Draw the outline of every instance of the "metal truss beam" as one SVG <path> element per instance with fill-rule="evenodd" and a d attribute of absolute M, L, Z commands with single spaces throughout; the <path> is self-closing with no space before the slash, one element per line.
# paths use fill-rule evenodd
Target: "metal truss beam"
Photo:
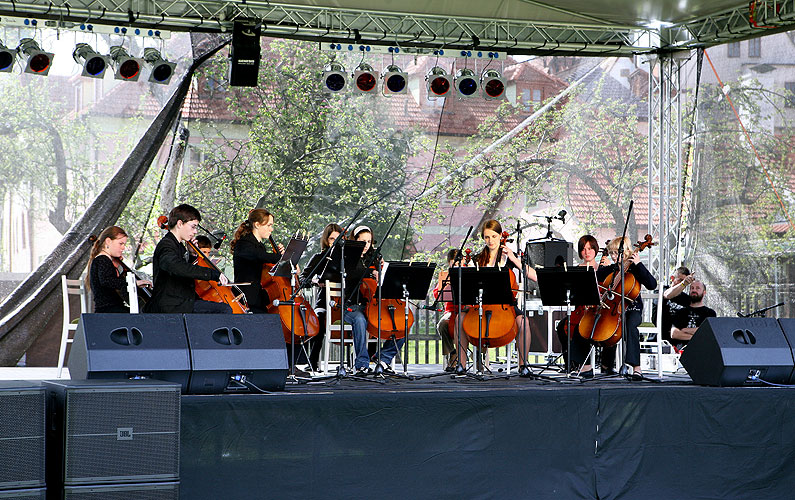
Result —
<path fill-rule="evenodd" d="M 651 30 L 645 27 L 580 23 L 539 22 L 524 20 L 439 16 L 294 5 L 264 1 L 174 0 L 71 0 L 59 7 L 46 0 L 25 0 L 16 2 L 0 0 L 0 14 L 16 16 L 28 15 L 64 23 L 122 24 L 130 27 L 164 29 L 176 31 L 230 31 L 234 19 L 251 18 L 263 21 L 262 33 L 266 36 L 371 45 L 382 45 L 434 49 L 472 49 L 502 51 L 511 54 L 546 55 L 565 54 L 589 56 L 599 55 L 626 56 L 654 49 L 649 44 Z"/>

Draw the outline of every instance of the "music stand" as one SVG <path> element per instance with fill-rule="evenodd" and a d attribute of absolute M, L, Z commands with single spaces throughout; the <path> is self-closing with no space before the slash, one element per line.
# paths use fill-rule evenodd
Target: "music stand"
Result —
<path fill-rule="evenodd" d="M 482 327 L 483 323 L 483 309 L 480 305 L 497 304 L 512 304 L 516 301 L 512 293 L 509 273 L 512 272 L 507 268 L 487 267 L 483 268 L 450 268 L 452 294 L 455 301 L 458 305 L 477 305 L 479 315 L 478 342 L 475 348 L 477 375 L 482 375 L 480 370 L 481 360 L 481 351 L 483 347 Z M 459 353 L 459 361 L 461 358 L 461 353 Z M 460 330 L 459 335 L 464 334 Z"/>
<path fill-rule="evenodd" d="M 567 347 L 568 356 L 567 377 L 571 371 L 571 339 L 572 335 L 571 314 L 571 305 L 580 306 L 598 305 L 601 301 L 595 270 L 591 267 L 574 267 L 570 268 L 554 267 L 548 267 L 537 270 L 537 279 L 543 306 L 566 306 L 568 334 Z"/>
<path fill-rule="evenodd" d="M 289 277 L 298 264 L 299 261 L 308 244 L 308 240 L 301 240 L 292 238 L 284 252 L 282 254 L 280 259 L 276 264 L 270 274 L 275 277 Z"/>
<path fill-rule="evenodd" d="M 382 299 L 396 299 L 404 301 L 404 323 L 406 340 L 402 360 L 404 376 L 407 374 L 408 346 L 408 329 L 409 299 L 420 300 L 425 298 L 434 274 L 436 263 L 409 263 L 397 261 L 387 263 L 382 273 L 378 301 Z M 380 347 L 380 339 L 381 331 L 379 318 L 378 342 Z M 390 337 L 396 342 L 394 334 Z"/>

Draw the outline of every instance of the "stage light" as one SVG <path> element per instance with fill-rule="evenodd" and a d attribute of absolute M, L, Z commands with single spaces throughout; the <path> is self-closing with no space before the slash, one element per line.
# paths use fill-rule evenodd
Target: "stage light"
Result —
<path fill-rule="evenodd" d="M 397 65 L 388 65 L 382 79 L 384 80 L 382 90 L 383 95 L 388 97 L 392 95 L 406 94 L 408 89 L 408 74 L 403 72 Z"/>
<path fill-rule="evenodd" d="M 356 94 L 370 94 L 376 92 L 379 75 L 369 64 L 362 62 L 356 69 L 353 74 L 353 92 Z"/>
<path fill-rule="evenodd" d="M 482 96 L 486 99 L 492 100 L 505 98 L 505 82 L 498 71 L 492 69 L 484 72 L 481 79 Z"/>
<path fill-rule="evenodd" d="M 455 79 L 456 90 L 460 98 L 470 98 L 476 96 L 478 89 L 478 83 L 474 71 L 470 69 L 464 68 L 459 71 Z"/>
<path fill-rule="evenodd" d="M 110 53 L 111 63 L 115 71 L 115 79 L 134 82 L 138 80 L 140 76 L 141 64 L 141 60 L 130 56 L 126 49 L 121 46 L 110 46 Z"/>
<path fill-rule="evenodd" d="M 0 72 L 11 72 L 14 63 L 17 55 L 16 51 L 7 47 L 0 41 Z"/>
<path fill-rule="evenodd" d="M 103 78 L 106 70 L 109 64 L 109 58 L 98 53 L 89 45 L 85 43 L 77 43 L 73 53 L 73 59 L 82 66 L 82 71 L 81 76 L 96 78 Z"/>
<path fill-rule="evenodd" d="M 158 50 L 153 48 L 144 49 L 143 59 L 151 68 L 149 82 L 161 84 L 168 84 L 175 71 L 176 63 L 166 61 Z"/>
<path fill-rule="evenodd" d="M 426 78 L 427 83 L 428 97 L 442 97 L 447 95 L 452 87 L 450 78 L 447 74 L 445 70 L 437 66 L 432 68 Z"/>
<path fill-rule="evenodd" d="M 347 76 L 344 67 L 340 64 L 336 62 L 332 62 L 327 67 L 323 74 L 323 92 L 328 93 L 340 93 L 346 90 L 347 82 Z"/>
<path fill-rule="evenodd" d="M 18 54 L 22 54 L 27 57 L 24 72 L 43 76 L 47 75 L 51 67 L 54 54 L 47 52 L 41 50 L 38 44 L 34 39 L 28 38 L 22 38 L 16 50 Z"/>

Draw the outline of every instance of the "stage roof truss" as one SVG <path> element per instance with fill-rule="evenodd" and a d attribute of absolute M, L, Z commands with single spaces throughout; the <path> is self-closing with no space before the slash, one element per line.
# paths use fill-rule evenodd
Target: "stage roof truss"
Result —
<path fill-rule="evenodd" d="M 511 54 L 544 55 L 621 56 L 660 50 L 683 50 L 699 46 L 707 46 L 760 35 L 773 30 L 780 31 L 795 28 L 795 1 L 758 0 L 754 2 L 714 1 L 710 3 L 722 9 L 692 19 L 678 13 L 667 20 L 643 19 L 632 7 L 634 0 L 614 1 L 615 9 L 600 16 L 577 13 L 576 6 L 587 6 L 586 2 L 568 1 L 568 8 L 547 6 L 540 2 L 518 2 L 538 15 L 533 19 L 503 18 L 420 12 L 405 12 L 364 9 L 358 2 L 326 2 L 309 0 L 286 3 L 261 1 L 175 0 L 118 1 L 114 0 L 71 0 L 58 6 L 47 0 L 24 0 L 17 2 L 0 0 L 0 15 L 23 16 L 54 20 L 63 24 L 116 24 L 120 26 L 179 31 L 228 32 L 236 19 L 257 19 L 263 23 L 263 35 L 268 36 L 359 45 L 392 45 L 407 49 L 469 49 L 502 51 Z M 356 5 L 361 8 L 340 7 L 340 5 Z"/>

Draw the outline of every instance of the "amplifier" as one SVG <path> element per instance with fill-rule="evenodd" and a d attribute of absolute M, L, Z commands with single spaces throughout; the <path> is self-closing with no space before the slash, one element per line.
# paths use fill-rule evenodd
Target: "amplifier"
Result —
<path fill-rule="evenodd" d="M 0 490 L 43 487 L 45 483 L 45 440 L 46 418 L 46 391 L 40 383 L 16 381 L 0 381 L 0 465 Z M 25 498 L 12 496 L 7 498 Z"/>
<path fill-rule="evenodd" d="M 64 500 L 179 500 L 179 482 L 165 482 L 163 483 L 125 484 L 119 485 L 68 486 L 64 488 Z"/>

